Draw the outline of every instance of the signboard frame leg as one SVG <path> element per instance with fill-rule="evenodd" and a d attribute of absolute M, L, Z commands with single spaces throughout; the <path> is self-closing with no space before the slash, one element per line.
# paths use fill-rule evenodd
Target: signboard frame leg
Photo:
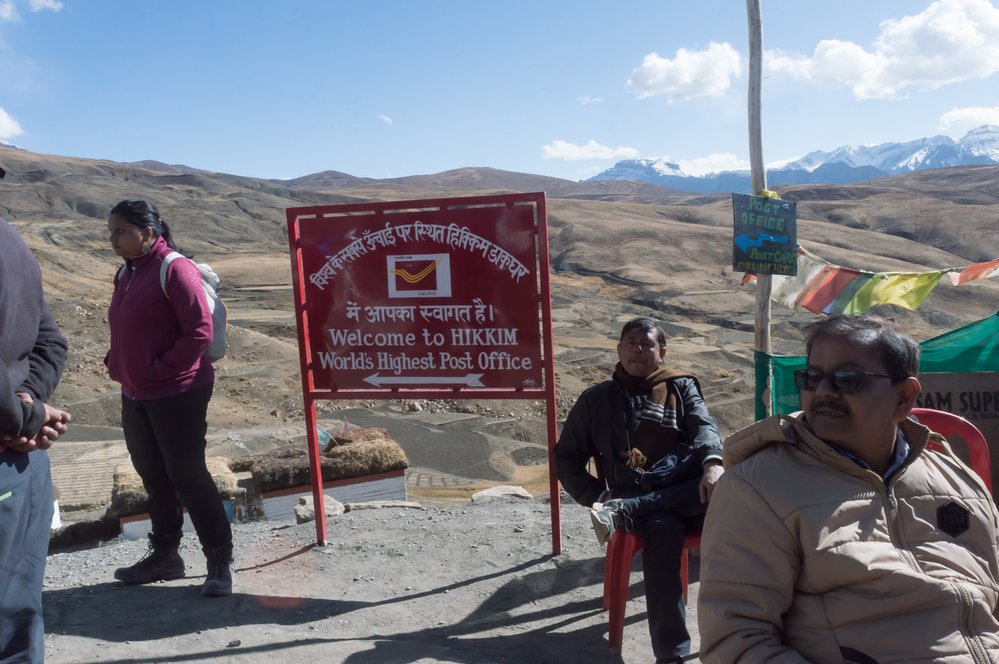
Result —
<path fill-rule="evenodd" d="M 320 455 L 318 439 L 318 425 L 314 400 L 311 396 L 305 395 L 305 414 L 308 446 L 309 450 L 309 459 L 317 540 L 317 546 L 325 546 L 327 542 L 327 529 Z"/>

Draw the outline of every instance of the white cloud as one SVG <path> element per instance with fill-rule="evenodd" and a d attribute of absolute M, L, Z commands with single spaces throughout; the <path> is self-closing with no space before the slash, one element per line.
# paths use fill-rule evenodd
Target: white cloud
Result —
<path fill-rule="evenodd" d="M 546 159 L 578 160 L 595 159 L 631 159 L 638 158 L 640 153 L 636 149 L 628 147 L 621 147 L 613 148 L 602 145 L 592 139 L 583 145 L 579 145 L 560 140 L 554 140 L 549 144 L 542 147 L 542 157 Z"/>
<path fill-rule="evenodd" d="M 693 176 L 698 176 L 725 171 L 749 170 L 750 162 L 741 159 L 730 153 L 714 153 L 705 157 L 701 157 L 690 160 L 677 160 L 677 163 L 685 174 Z"/>
<path fill-rule="evenodd" d="M 8 21 L 12 22 L 20 20 L 20 16 L 16 6 L 14 0 L 0 0 L 0 21 Z M 50 10 L 58 13 L 63 7 L 63 3 L 58 0 L 29 0 L 28 6 L 31 12 L 39 12 L 45 10 Z"/>
<path fill-rule="evenodd" d="M 24 132 L 20 124 L 0 106 L 0 139 L 9 139 L 23 134 Z"/>
<path fill-rule="evenodd" d="M 938 124 L 938 130 L 954 138 L 961 138 L 969 131 L 984 125 L 990 125 L 999 126 L 999 106 L 992 107 L 975 107 L 955 108 L 942 115 Z"/>
<path fill-rule="evenodd" d="M 13 0 L 0 0 L 0 21 L 16 21 L 20 18 Z"/>
<path fill-rule="evenodd" d="M 870 50 L 851 42 L 832 39 L 819 42 L 811 56 L 767 50 L 763 65 L 768 72 L 783 73 L 818 83 L 828 83 L 849 86 L 857 100 L 901 97 L 911 92 L 936 89 L 951 83 L 984 78 L 999 72 L 999 9 L 986 0 L 936 0 L 924 11 L 915 15 L 882 21 L 879 33 Z"/>
<path fill-rule="evenodd" d="M 393 122 L 392 118 L 386 115 L 382 114 L 378 114 L 378 118 L 385 123 L 390 125 L 394 123 Z"/>
<path fill-rule="evenodd" d="M 30 0 L 29 7 L 32 12 L 38 12 L 46 9 L 57 12 L 61 10 L 64 4 L 58 0 Z"/>
<path fill-rule="evenodd" d="M 601 97 L 587 96 L 581 96 L 583 97 L 578 97 L 576 101 L 581 105 L 586 106 L 592 104 L 599 103 L 605 100 Z"/>
<path fill-rule="evenodd" d="M 711 42 L 706 49 L 699 51 L 679 49 L 672 60 L 660 57 L 656 52 L 646 55 L 641 65 L 632 72 L 628 85 L 636 91 L 640 99 L 662 94 L 671 102 L 684 101 L 703 96 L 721 96 L 730 88 L 732 80 L 740 75 L 741 59 L 739 54 L 730 44 Z"/>

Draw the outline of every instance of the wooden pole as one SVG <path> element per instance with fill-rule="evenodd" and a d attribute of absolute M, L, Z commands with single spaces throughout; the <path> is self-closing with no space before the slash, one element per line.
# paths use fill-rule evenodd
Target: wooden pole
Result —
<path fill-rule="evenodd" d="M 760 5 L 760 0 L 747 0 L 747 10 L 749 34 L 749 77 L 748 96 L 749 146 L 751 169 L 751 194 L 758 194 L 767 188 L 766 177 L 762 147 L 761 112 L 762 25 Z M 759 274 L 757 278 L 755 328 L 755 350 L 759 353 L 770 354 L 772 349 L 770 334 L 772 278 L 769 274 Z M 766 388 L 762 391 L 765 406 L 762 412 L 769 414 L 769 402 L 770 388 L 769 371 L 760 372 L 760 359 L 757 355 L 757 382 L 765 375 Z M 757 414 L 762 411 L 757 403 Z"/>

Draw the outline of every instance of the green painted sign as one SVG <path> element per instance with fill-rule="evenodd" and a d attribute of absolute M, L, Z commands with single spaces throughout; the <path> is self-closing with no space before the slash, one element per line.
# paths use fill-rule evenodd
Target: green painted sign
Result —
<path fill-rule="evenodd" d="M 749 272 L 761 274 L 797 275 L 796 203 L 767 197 L 732 193 L 732 203 L 734 223 L 733 248 L 733 270 L 737 272 Z"/>

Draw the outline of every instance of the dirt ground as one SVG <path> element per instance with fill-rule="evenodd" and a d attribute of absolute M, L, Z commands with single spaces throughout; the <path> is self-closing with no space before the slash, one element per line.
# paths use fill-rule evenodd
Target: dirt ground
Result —
<path fill-rule="evenodd" d="M 146 550 L 143 541 L 117 541 L 95 549 L 49 555 L 45 584 L 46 654 L 48 664 L 103 662 L 118 664 L 200 662 L 262 663 L 308 661 L 381 664 L 442 662 L 472 664 L 519 662 L 652 662 L 639 564 L 633 573 L 622 656 L 610 655 L 606 647 L 607 614 L 601 611 L 603 550 L 593 536 L 587 510 L 572 503 L 562 504 L 563 552 L 552 557 L 550 506 L 545 500 L 507 499 L 412 509 L 399 508 L 356 510 L 331 520 L 327 546 L 317 548 L 315 526 L 260 522 L 235 525 L 236 581 L 231 597 L 205 599 L 197 593 L 206 568 L 195 541 L 188 535 L 181 549 L 188 566 L 186 579 L 131 588 L 113 581 L 114 568 L 135 562 Z M 697 647 L 696 618 L 689 614 L 688 619 Z M 697 583 L 691 585 L 691 613 L 696 601 Z"/>

